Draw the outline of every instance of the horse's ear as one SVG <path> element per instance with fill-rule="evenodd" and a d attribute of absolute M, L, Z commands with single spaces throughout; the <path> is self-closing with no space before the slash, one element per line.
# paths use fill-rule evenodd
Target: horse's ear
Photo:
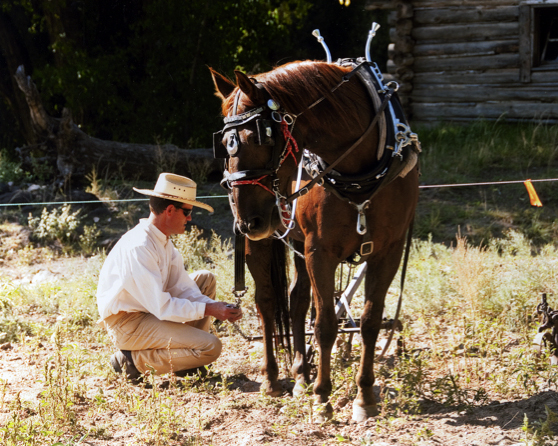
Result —
<path fill-rule="evenodd" d="M 236 87 L 231 81 L 219 73 L 214 70 L 210 67 L 208 67 L 211 73 L 216 90 L 216 95 L 222 99 L 220 100 L 225 100 L 233 91 Z"/>
<path fill-rule="evenodd" d="M 262 103 L 266 101 L 264 94 L 252 81 L 246 74 L 235 70 L 235 73 L 238 86 L 242 92 L 248 96 L 255 104 Z"/>

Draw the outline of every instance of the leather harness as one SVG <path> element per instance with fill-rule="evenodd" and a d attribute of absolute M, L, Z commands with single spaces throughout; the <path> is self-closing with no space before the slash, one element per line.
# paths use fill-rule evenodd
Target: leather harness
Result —
<path fill-rule="evenodd" d="M 399 176 L 410 161 L 410 152 L 420 153 L 420 145 L 416 134 L 412 133 L 404 116 L 400 101 L 393 86 L 383 84 L 383 79 L 376 65 L 363 59 L 342 59 L 337 61 L 337 65 L 353 67 L 352 71 L 343 76 L 340 82 L 325 95 L 310 105 L 302 112 L 297 115 L 282 109 L 280 105 L 272 99 L 262 83 L 252 80 L 268 99 L 267 104 L 237 115 L 237 107 L 240 93 L 238 89 L 231 115 L 224 119 L 225 126 L 221 131 L 214 134 L 214 158 L 228 158 L 235 155 L 239 149 L 239 140 L 236 128 L 254 120 L 255 125 L 256 143 L 263 146 L 273 146 L 272 156 L 268 164 L 262 169 L 230 173 L 225 169 L 221 185 L 230 191 L 233 187 L 248 184 L 258 185 L 275 195 L 280 215 L 289 211 L 288 205 L 306 193 L 316 184 L 321 184 L 339 198 L 351 204 L 358 211 L 357 232 L 364 237 L 360 250 L 346 260 L 356 265 L 364 262 L 373 251 L 373 242 L 370 238 L 370 232 L 367 227 L 365 212 L 371 200 L 381 188 Z M 289 155 L 296 159 L 293 150 L 299 151 L 292 134 L 297 117 L 306 111 L 316 106 L 351 79 L 355 74 L 365 86 L 376 109 L 375 116 L 362 136 L 337 159 L 329 165 L 318 156 L 305 150 L 304 157 L 305 169 L 313 179 L 307 185 L 288 196 L 283 196 L 279 190 L 280 186 L 277 174 L 282 164 Z M 336 166 L 364 141 L 377 125 L 379 129 L 381 142 L 385 140 L 383 147 L 379 147 L 380 157 L 370 172 L 359 176 L 346 175 L 335 170 Z M 271 189 L 260 182 L 267 177 L 271 178 Z M 368 198 L 358 204 L 352 197 L 356 195 L 362 198 L 363 194 Z M 283 133 L 284 145 L 277 141 L 275 135 Z M 272 119 L 263 119 L 262 114 L 270 111 Z M 227 146 L 223 145 L 223 137 L 227 134 Z"/>

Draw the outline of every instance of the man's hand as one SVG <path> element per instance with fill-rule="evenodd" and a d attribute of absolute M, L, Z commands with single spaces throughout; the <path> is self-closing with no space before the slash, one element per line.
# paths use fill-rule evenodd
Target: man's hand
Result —
<path fill-rule="evenodd" d="M 205 309 L 205 316 L 212 316 L 219 320 L 223 321 L 228 320 L 226 321 L 234 322 L 242 318 L 242 310 L 231 305 L 223 302 L 218 302 L 214 303 L 207 303 Z"/>

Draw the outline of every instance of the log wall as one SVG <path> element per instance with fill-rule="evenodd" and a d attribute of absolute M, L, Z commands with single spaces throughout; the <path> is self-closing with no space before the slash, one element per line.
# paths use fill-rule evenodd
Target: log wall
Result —
<path fill-rule="evenodd" d="M 468 121 L 480 118 L 495 120 L 504 117 L 509 120 L 531 119 L 558 122 L 558 65 L 533 68 L 532 60 L 533 5 L 558 6 L 557 0 L 383 0 L 378 1 L 370 0 L 369 9 L 383 8 L 390 9 L 390 39 L 388 71 L 401 85 L 400 95 L 413 122 Z"/>

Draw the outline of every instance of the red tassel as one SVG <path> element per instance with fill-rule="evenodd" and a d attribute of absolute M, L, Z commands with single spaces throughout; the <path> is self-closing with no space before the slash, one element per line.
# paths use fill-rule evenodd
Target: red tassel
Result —
<path fill-rule="evenodd" d="M 530 203 L 532 206 L 541 207 L 543 206 L 530 179 L 529 179 L 524 182 L 530 199 Z"/>

